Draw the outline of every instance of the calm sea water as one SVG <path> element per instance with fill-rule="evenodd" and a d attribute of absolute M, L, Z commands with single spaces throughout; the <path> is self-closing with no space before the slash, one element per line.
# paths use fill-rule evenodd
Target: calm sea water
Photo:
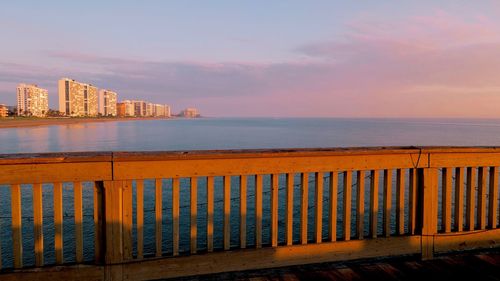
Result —
<path fill-rule="evenodd" d="M 0 129 L 0 153 L 78 151 L 133 150 L 137 151 L 156 150 L 190 150 L 213 149 L 256 148 L 321 147 L 424 145 L 500 145 L 500 120 L 472 119 L 347 119 L 325 118 L 255 118 L 251 119 L 235 118 L 205 118 L 190 120 L 146 120 L 136 121 L 92 123 L 69 125 Z"/>
<path fill-rule="evenodd" d="M 153 120 L 118 122 L 110 122 L 24 128 L 0 129 L 0 153 L 43 152 L 68 151 L 179 150 L 262 148 L 374 146 L 443 145 L 466 146 L 487 146 L 500 145 L 500 120 L 458 119 L 344 119 L 322 118 L 295 119 L 265 118 L 253 119 L 231 118 L 219 119 L 205 118 L 193 120 Z M 12 267 L 12 246 L 10 189 L 0 185 L 0 240 L 2 264 L 6 267 Z M 24 262 L 28 266 L 34 264 L 32 186 L 22 184 L 22 223 Z M 63 189 L 64 227 L 64 261 L 75 261 L 73 187 L 71 183 L 65 183 Z M 45 263 L 54 263 L 53 186 L 49 183 L 43 185 L 43 200 Z M 146 180 L 144 184 L 145 191 L 144 200 L 144 240 L 145 253 L 155 253 L 154 225 L 154 182 Z M 84 257 L 89 261 L 93 259 L 93 200 L 92 183 L 84 183 L 83 198 Z M 172 252 L 171 180 L 166 178 L 163 182 L 163 251 Z M 181 235 L 180 245 L 181 251 L 189 251 L 189 180 L 181 179 L 180 225 Z M 203 250 L 206 246 L 206 178 L 200 177 L 198 181 L 198 247 Z M 214 230 L 215 248 L 222 248 L 222 177 L 216 177 L 214 195 L 215 199 Z M 238 245 L 239 177 L 231 177 L 231 222 L 234 227 L 231 231 L 231 245 Z M 267 174 L 264 178 L 263 201 L 263 243 L 269 243 L 270 207 L 270 178 Z M 252 247 L 254 239 L 254 178 L 248 177 L 248 199 L 247 244 Z M 279 175 L 279 240 L 284 242 L 285 175 Z M 299 240 L 300 177 L 297 173 L 295 177 L 294 198 L 294 239 Z M 314 174 L 309 176 L 309 239 L 314 237 Z M 343 175 L 339 174 L 337 233 L 342 236 L 342 187 Z M 329 193 L 325 187 L 323 212 L 323 236 L 327 237 Z M 357 190 L 356 179 L 352 178 L 353 201 Z M 382 207 L 379 211 L 379 231 L 381 233 Z M 135 185 L 134 181 L 134 225 L 136 220 L 135 211 Z M 368 184 L 365 189 L 365 198 L 369 198 Z M 364 226 L 368 226 L 368 211 L 366 213 Z M 379 200 L 381 204 L 383 190 L 380 189 Z M 325 173 L 325 186 L 330 182 Z M 354 215 L 356 203 L 351 204 Z M 368 199 L 364 209 L 369 210 Z M 355 233 L 353 220 L 351 233 Z M 395 218 L 392 212 L 393 231 Z M 394 205 L 396 194 L 392 194 Z"/>

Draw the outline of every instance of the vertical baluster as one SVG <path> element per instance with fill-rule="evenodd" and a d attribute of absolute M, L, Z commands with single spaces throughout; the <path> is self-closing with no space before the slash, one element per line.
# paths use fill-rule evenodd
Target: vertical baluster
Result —
<path fill-rule="evenodd" d="M 357 196 L 356 201 L 357 201 L 356 224 L 356 230 L 358 238 L 359 239 L 363 239 L 364 235 L 364 221 L 365 211 L 364 204 L 365 198 L 364 200 L 365 186 L 365 172 L 363 171 L 357 171 Z"/>
<path fill-rule="evenodd" d="M 396 198 L 396 224 L 397 234 L 399 235 L 403 235 L 404 233 L 404 205 L 405 197 L 404 199 L 405 191 L 405 177 L 404 172 L 406 172 L 402 169 L 397 169 L 397 175 Z"/>
<path fill-rule="evenodd" d="M 62 189 L 62 183 L 58 183 L 54 183 L 54 229 L 54 240 L 55 252 L 56 264 L 63 264 L 63 212 Z"/>
<path fill-rule="evenodd" d="M 383 210 L 383 234 L 386 238 L 390 236 L 391 229 L 390 229 L 392 202 L 391 203 L 392 187 L 392 170 L 386 170 L 388 169 L 384 170 L 384 182 L 383 199 L 384 197 L 383 205 L 384 203 Z"/>
<path fill-rule="evenodd" d="M 209 176 L 208 178 L 207 176 L 207 248 L 208 252 L 212 252 L 213 250 L 213 227 L 214 205 L 214 178 L 213 176 Z"/>
<path fill-rule="evenodd" d="M 272 247 L 276 247 L 278 243 L 278 187 L 279 189 L 278 183 L 279 175 L 277 174 L 272 174 L 271 177 L 271 230 L 270 228 L 271 234 L 271 243 Z"/>
<path fill-rule="evenodd" d="M 417 191 L 417 169 L 413 168 L 409 169 L 409 234 L 413 236 L 416 232 L 416 223 L 417 215 L 416 217 L 417 207 L 417 195 L 416 197 Z"/>
<path fill-rule="evenodd" d="M 197 177 L 191 177 L 190 182 L 190 218 L 191 216 L 190 223 L 190 250 L 193 255 L 197 252 L 197 191 L 198 193 L 197 186 Z"/>
<path fill-rule="evenodd" d="M 442 188 L 443 186 L 442 195 L 442 228 L 446 234 L 451 231 L 451 207 L 452 185 L 452 174 L 450 168 L 443 168 L 442 173 Z"/>
<path fill-rule="evenodd" d="M 138 259 L 142 259 L 143 257 L 143 250 L 144 238 L 143 234 L 144 220 L 144 184 L 143 180 L 137 180 L 136 183 L 136 198 L 137 230 L 137 255 Z"/>
<path fill-rule="evenodd" d="M 161 258 L 162 254 L 162 179 L 156 179 L 155 182 L 155 230 L 156 252 L 156 256 Z"/>
<path fill-rule="evenodd" d="M 307 244 L 307 227 L 308 205 L 308 174 L 306 173 L 302 173 L 301 176 L 301 229 L 301 233 L 300 238 L 301 244 Z"/>
<path fill-rule="evenodd" d="M 292 245 L 293 243 L 293 198 L 294 178 L 294 174 L 290 173 L 289 172 L 286 176 L 287 187 L 286 190 L 286 218 L 285 222 L 286 226 L 285 225 L 286 231 L 286 245 Z"/>
<path fill-rule="evenodd" d="M 338 205 L 337 198 L 338 176 L 337 172 L 330 172 L 329 177 L 330 177 L 329 188 L 330 199 L 329 206 L 329 241 L 333 242 L 336 241 L 337 231 L 337 209 Z"/>
<path fill-rule="evenodd" d="M 497 221 L 498 197 L 497 193 L 498 181 L 498 168 L 496 167 L 490 167 L 490 171 L 489 190 L 488 216 L 488 228 L 492 229 L 497 227 Z"/>
<path fill-rule="evenodd" d="M 94 262 L 97 264 L 101 264 L 104 262 L 105 254 L 105 228 L 104 230 L 105 225 L 104 186 L 104 181 L 95 181 L 93 188 L 94 218 Z M 62 209 L 61 211 L 61 222 L 62 220 Z M 62 197 L 62 191 L 61 193 L 61 199 Z"/>
<path fill-rule="evenodd" d="M 379 179 L 379 175 L 378 171 L 373 170 L 371 171 L 370 190 L 370 235 L 373 239 L 377 237 L 377 228 L 378 222 L 377 218 L 378 214 L 378 191 Z"/>
<path fill-rule="evenodd" d="M 173 222 L 172 220 L 173 228 L 172 236 L 173 246 L 173 256 L 178 256 L 179 254 L 179 237 L 180 239 L 179 230 L 179 212 L 180 190 L 180 179 L 178 178 L 173 178 L 172 191 L 172 214 Z"/>
<path fill-rule="evenodd" d="M 322 220 L 323 214 L 322 216 L 323 204 L 323 173 L 317 173 L 319 172 L 315 173 L 315 207 L 315 227 L 316 225 L 315 232 L 315 242 L 317 243 L 321 243 L 322 241 Z"/>
<path fill-rule="evenodd" d="M 474 207 L 475 191 L 476 170 L 477 169 L 473 167 L 469 167 L 468 169 L 467 167 L 467 183 L 466 206 L 466 228 L 469 230 L 474 230 L 474 211 L 475 205 Z"/>
<path fill-rule="evenodd" d="M 477 214 L 477 221 L 479 225 L 479 229 L 483 230 L 486 229 L 486 186 L 487 172 L 486 168 L 482 167 L 481 166 L 478 170 L 478 196 L 477 209 L 478 207 Z"/>
<path fill-rule="evenodd" d="M 229 176 L 224 176 L 223 181 L 224 179 L 224 187 L 223 185 L 224 193 L 223 199 L 224 201 L 224 213 L 223 234 L 224 246 L 224 250 L 229 250 L 230 248 L 230 207 L 231 199 L 230 195 L 231 187 L 231 177 Z"/>
<path fill-rule="evenodd" d="M 12 238 L 13 246 L 14 268 L 18 269 L 23 267 L 23 260 L 22 256 L 23 252 L 22 243 L 22 219 L 21 196 L 21 188 L 19 184 L 13 184 L 11 187 L 11 192 L 12 226 Z"/>
<path fill-rule="evenodd" d="M 132 180 L 128 180 L 124 182 L 122 195 L 123 209 L 122 219 L 123 223 L 122 227 L 123 235 L 123 255 L 124 259 L 131 259 L 132 257 L 132 214 L 133 210 L 132 201 Z"/>
<path fill-rule="evenodd" d="M 106 241 L 105 246 L 105 262 L 109 264 L 122 262 L 123 258 L 123 228 L 122 230 L 123 208 L 122 196 L 124 181 L 103 181 L 104 189 L 104 196 L 105 202 L 104 206 L 105 222 L 114 222 L 105 224 L 106 231 L 104 236 Z"/>
<path fill-rule="evenodd" d="M 73 182 L 74 190 L 74 210 L 75 232 L 75 236 L 76 258 L 76 262 L 79 263 L 83 262 L 83 228 L 82 221 L 83 223 L 82 192 L 82 186 L 81 182 Z"/>
<path fill-rule="evenodd" d="M 262 244 L 262 198 L 263 180 L 262 175 L 256 175 L 255 178 L 255 238 L 256 248 L 261 248 Z"/>
<path fill-rule="evenodd" d="M 38 183 L 39 184 L 33 184 L 33 202 L 34 222 L 35 256 L 35 265 L 38 267 L 43 266 L 44 263 L 43 258 L 43 218 L 42 195 L 42 185 Z"/>
<path fill-rule="evenodd" d="M 351 205 L 352 183 L 352 172 L 350 171 L 345 171 L 344 174 L 344 186 L 343 191 L 344 195 L 343 199 L 343 239 L 346 241 L 350 240 L 351 234 Z"/>
<path fill-rule="evenodd" d="M 246 248 L 246 232 L 247 200 L 247 176 L 243 175 L 241 176 L 240 177 L 240 248 Z"/>
<path fill-rule="evenodd" d="M 456 168 L 455 175 L 455 219 L 454 223 L 455 229 L 459 232 L 463 230 L 463 186 L 464 168 Z"/>

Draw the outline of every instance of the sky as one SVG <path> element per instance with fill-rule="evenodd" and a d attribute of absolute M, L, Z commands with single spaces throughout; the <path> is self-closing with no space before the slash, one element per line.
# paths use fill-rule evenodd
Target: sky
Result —
<path fill-rule="evenodd" d="M 218 1 L 173 0 L 169 1 L 3 1 L 0 6 L 0 103 L 15 104 L 15 90 L 18 83 L 33 83 L 49 90 L 49 106 L 57 110 L 57 80 L 66 77 L 116 91 L 120 99 L 138 99 L 171 105 L 174 114 L 186 107 L 197 107 L 203 116 L 252 117 L 457 117 L 500 118 L 500 0 L 408 1 L 385 0 L 377 1 L 288 0 Z"/>

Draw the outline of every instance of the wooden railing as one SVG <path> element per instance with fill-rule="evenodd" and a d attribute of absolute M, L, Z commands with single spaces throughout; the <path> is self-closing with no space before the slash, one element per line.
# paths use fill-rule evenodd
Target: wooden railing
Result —
<path fill-rule="evenodd" d="M 416 254 L 427 260 L 437 253 L 478 248 L 498 247 L 500 240 L 498 216 L 498 167 L 500 163 L 500 148 L 352 148 L 348 149 L 315 149 L 161 152 L 121 152 L 0 155 L 0 241 L 1 248 L 0 279 L 85 279 L 128 280 L 153 279 L 331 261 L 375 257 Z"/>

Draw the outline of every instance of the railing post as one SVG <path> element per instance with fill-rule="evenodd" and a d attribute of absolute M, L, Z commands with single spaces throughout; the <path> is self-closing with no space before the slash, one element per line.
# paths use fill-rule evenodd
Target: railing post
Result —
<path fill-rule="evenodd" d="M 121 263 L 123 260 L 124 253 L 123 246 L 123 220 L 122 216 L 123 212 L 123 197 L 122 197 L 124 181 L 103 181 L 104 191 L 104 198 L 103 202 L 104 216 L 104 244 L 105 280 L 123 280 Z"/>
<path fill-rule="evenodd" d="M 437 232 L 437 220 L 438 198 L 438 168 L 422 168 L 418 170 L 417 180 L 418 188 L 418 229 L 420 230 L 421 238 L 421 249 L 422 259 L 424 260 L 433 258 L 434 246 L 434 236 Z"/>

